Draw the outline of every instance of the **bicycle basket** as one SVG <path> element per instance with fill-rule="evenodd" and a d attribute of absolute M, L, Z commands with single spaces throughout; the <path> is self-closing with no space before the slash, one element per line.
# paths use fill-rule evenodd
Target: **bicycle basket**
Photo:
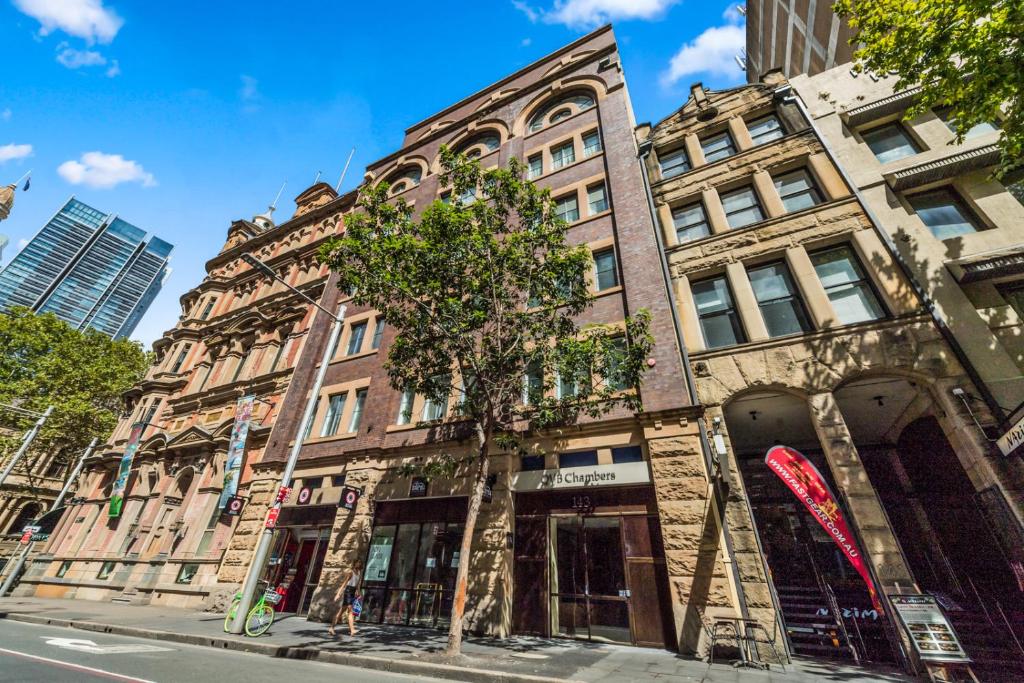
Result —
<path fill-rule="evenodd" d="M 264 593 L 264 600 L 267 604 L 272 605 L 277 605 L 281 600 L 283 596 L 276 592 L 269 590 Z"/>

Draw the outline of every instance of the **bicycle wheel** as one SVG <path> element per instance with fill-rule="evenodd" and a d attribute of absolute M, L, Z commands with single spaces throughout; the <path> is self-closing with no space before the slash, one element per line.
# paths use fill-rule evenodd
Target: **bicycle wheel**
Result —
<path fill-rule="evenodd" d="M 245 627 L 245 631 L 248 636 L 255 637 L 261 635 L 266 632 L 274 621 L 275 613 L 272 607 L 265 604 L 257 606 L 250 610 L 247 616 Z"/>
<path fill-rule="evenodd" d="M 241 600 L 234 600 L 231 605 L 225 618 L 223 630 L 226 634 L 230 631 L 230 627 L 237 613 L 237 611 Z"/>

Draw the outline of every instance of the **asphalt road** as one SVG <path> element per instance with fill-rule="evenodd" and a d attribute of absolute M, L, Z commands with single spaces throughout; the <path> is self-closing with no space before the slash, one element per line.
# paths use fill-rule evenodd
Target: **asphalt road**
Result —
<path fill-rule="evenodd" d="M 117 681 L 123 683 L 167 683 L 201 681 L 220 683 L 240 683 L 301 681 L 307 683 L 344 681 L 348 683 L 410 683 L 423 678 L 315 662 L 277 659 L 267 656 L 97 633 L 67 628 L 36 625 L 0 619 L 0 682 L 91 683 Z"/>

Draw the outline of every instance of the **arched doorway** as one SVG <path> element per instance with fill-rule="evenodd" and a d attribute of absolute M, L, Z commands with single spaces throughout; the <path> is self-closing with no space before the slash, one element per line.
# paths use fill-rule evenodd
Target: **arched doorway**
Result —
<path fill-rule="evenodd" d="M 895 662 L 886 616 L 874 610 L 865 583 L 829 535 L 791 491 L 765 463 L 765 455 L 771 446 L 784 445 L 797 449 L 815 465 L 834 492 L 837 488 L 811 419 L 807 399 L 781 391 L 763 391 L 740 395 L 724 406 L 725 423 L 784 620 L 791 648 L 795 654 L 833 659 L 885 662 Z"/>

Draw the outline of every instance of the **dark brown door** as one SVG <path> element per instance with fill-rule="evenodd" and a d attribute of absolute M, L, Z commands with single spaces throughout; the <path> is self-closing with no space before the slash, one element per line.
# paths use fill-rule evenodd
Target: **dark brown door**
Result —
<path fill-rule="evenodd" d="M 623 516 L 622 523 L 634 641 L 639 646 L 675 648 L 675 637 L 671 627 L 673 621 L 667 571 L 664 561 L 660 525 L 657 518 L 645 516 Z"/>
<path fill-rule="evenodd" d="M 547 517 L 517 517 L 514 544 L 514 576 L 513 629 L 515 633 L 545 636 L 549 636 L 548 614 L 547 543 Z"/>

